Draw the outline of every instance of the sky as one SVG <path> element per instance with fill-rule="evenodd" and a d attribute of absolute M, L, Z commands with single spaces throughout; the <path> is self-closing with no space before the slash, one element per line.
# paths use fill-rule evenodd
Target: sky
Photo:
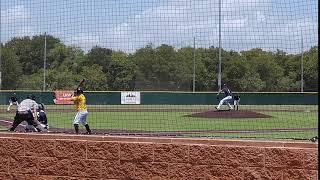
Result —
<path fill-rule="evenodd" d="M 156 47 L 162 44 L 168 44 L 178 48 L 192 46 L 201 47 L 219 46 L 219 24 L 221 24 L 221 46 L 225 49 L 239 51 L 255 48 L 261 48 L 265 50 L 272 51 L 279 49 L 289 53 L 300 53 L 302 48 L 307 51 L 311 46 L 318 45 L 318 0 L 221 0 L 221 23 L 219 23 L 219 0 L 53 0 L 0 0 L 1 10 L 0 39 L 3 44 L 14 37 L 31 36 L 47 33 L 58 38 L 66 44 L 79 47 L 86 51 L 90 50 L 94 45 L 124 51 L 130 53 L 149 44 Z"/>

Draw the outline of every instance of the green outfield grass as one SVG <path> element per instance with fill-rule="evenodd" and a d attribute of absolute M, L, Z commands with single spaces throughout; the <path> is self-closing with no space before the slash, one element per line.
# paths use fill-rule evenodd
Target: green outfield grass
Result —
<path fill-rule="evenodd" d="M 212 106 L 163 106 L 140 106 L 135 105 L 123 106 L 116 106 L 89 106 L 89 113 L 88 120 L 92 129 L 125 130 L 130 130 L 156 132 L 178 132 L 184 136 L 195 137 L 203 136 L 208 137 L 220 137 L 249 138 L 253 137 L 258 138 L 269 138 L 291 139 L 296 138 L 303 139 L 307 139 L 317 135 L 317 130 L 308 130 L 304 131 L 298 130 L 294 132 L 286 131 L 286 129 L 318 128 L 318 115 L 317 106 L 280 106 L 276 105 L 272 106 L 241 106 L 241 109 L 253 109 L 257 112 L 272 116 L 271 118 L 243 118 L 239 119 L 213 118 L 205 118 L 185 117 L 193 112 L 90 112 L 90 108 L 104 108 L 108 109 L 112 108 L 117 109 L 144 109 L 149 108 L 162 109 L 196 109 L 204 111 L 212 108 Z M 49 121 L 50 127 L 72 129 L 72 123 L 76 112 L 49 112 L 48 110 L 47 114 Z M 73 106 L 68 105 L 60 106 L 50 106 L 46 109 L 73 109 Z M 0 117 L 13 119 L 14 113 L 1 113 Z M 217 131 L 236 131 L 234 132 L 222 133 Z M 291 112 L 295 110 L 302 110 L 302 112 Z M 239 131 L 249 131 L 247 132 L 237 132 Z M 250 130 L 256 130 L 254 133 Z M 290 110 L 290 112 L 285 111 Z"/>

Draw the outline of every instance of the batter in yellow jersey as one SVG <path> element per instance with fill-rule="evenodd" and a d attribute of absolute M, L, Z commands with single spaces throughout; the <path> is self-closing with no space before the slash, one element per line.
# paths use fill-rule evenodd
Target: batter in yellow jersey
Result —
<path fill-rule="evenodd" d="M 74 102 L 76 106 L 76 110 L 78 111 L 85 110 L 87 109 L 86 104 L 86 97 L 82 94 L 80 94 L 80 95 L 72 97 L 72 99 Z"/>
<path fill-rule="evenodd" d="M 69 100 L 74 101 L 76 107 L 77 113 L 74 119 L 73 123 L 76 134 L 80 133 L 79 132 L 79 124 L 81 124 L 86 127 L 87 133 L 87 134 L 91 134 L 91 131 L 87 122 L 88 110 L 87 112 L 86 102 L 86 98 L 84 94 L 83 95 L 83 90 L 80 88 L 79 87 L 75 93 L 75 96 L 74 96 L 70 98 L 64 98 L 65 100 Z"/>

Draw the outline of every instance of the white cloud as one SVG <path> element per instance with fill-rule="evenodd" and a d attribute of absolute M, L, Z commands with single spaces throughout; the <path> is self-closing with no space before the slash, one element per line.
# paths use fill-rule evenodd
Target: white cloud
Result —
<path fill-rule="evenodd" d="M 11 8 L 3 10 L 1 10 L 1 23 L 6 24 L 14 24 L 19 22 L 23 22 L 27 20 L 31 19 L 31 16 L 27 9 L 23 6 L 22 5 L 18 5 Z"/>
<path fill-rule="evenodd" d="M 235 19 L 231 20 L 224 20 L 223 23 L 222 22 L 224 28 L 231 28 L 235 29 L 234 28 L 238 30 L 245 26 L 247 23 L 247 19 Z"/>
<path fill-rule="evenodd" d="M 91 49 L 91 48 L 100 44 L 102 44 L 99 41 L 100 38 L 98 36 L 86 33 L 81 33 L 71 36 L 69 36 L 65 38 L 64 42 L 69 45 L 79 47 L 85 51 L 87 51 Z"/>
<path fill-rule="evenodd" d="M 256 13 L 256 18 L 259 23 L 261 23 L 265 21 L 266 21 L 266 16 L 262 13 L 264 12 L 258 11 Z"/>
<path fill-rule="evenodd" d="M 30 26 L 30 21 L 32 17 L 29 11 L 22 5 L 17 5 L 10 8 L 3 10 L 1 10 L 1 34 L 2 34 L 1 38 L 1 42 L 8 40 L 13 37 L 31 36 L 36 35 L 36 31 L 35 33 L 34 28 L 31 24 Z"/>
<path fill-rule="evenodd" d="M 34 30 L 34 28 L 30 26 L 24 26 L 26 27 L 17 28 L 16 33 L 15 31 L 15 35 L 20 37 L 27 36 L 33 36 L 38 35 Z"/>

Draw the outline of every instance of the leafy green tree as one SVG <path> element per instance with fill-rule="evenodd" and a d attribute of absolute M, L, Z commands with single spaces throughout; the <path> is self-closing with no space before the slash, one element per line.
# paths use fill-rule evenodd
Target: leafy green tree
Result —
<path fill-rule="evenodd" d="M 89 66 L 95 64 L 99 65 L 103 67 L 103 72 L 108 72 L 110 63 L 111 61 L 112 54 L 112 50 L 110 49 L 104 48 L 97 46 L 91 49 L 87 55 L 87 59 L 84 63 L 84 65 Z"/>
<path fill-rule="evenodd" d="M 241 91 L 256 92 L 263 91 L 265 89 L 266 85 L 266 83 L 265 82 L 261 80 L 260 75 L 256 72 L 253 71 L 249 69 L 245 74 L 239 81 L 239 86 L 241 90 Z"/>
<path fill-rule="evenodd" d="M 83 67 L 81 74 L 82 77 L 86 77 L 86 80 L 84 84 L 84 89 L 94 91 L 102 91 L 107 90 L 108 86 L 107 85 L 107 77 L 105 73 L 104 73 L 102 69 L 103 69 L 102 66 L 100 66 L 96 64 L 93 64 L 95 65 Z"/>
<path fill-rule="evenodd" d="M 157 76 L 155 68 L 157 68 L 156 57 L 157 56 L 156 51 L 152 46 L 153 45 L 149 44 L 145 47 L 137 50 L 131 57 L 132 61 L 136 64 L 137 70 L 135 80 L 136 78 L 135 87 L 136 89 L 145 90 L 154 90 L 158 89 L 158 84 L 159 86 L 160 80 L 158 76 Z"/>
<path fill-rule="evenodd" d="M 282 67 L 283 68 L 284 68 L 286 63 L 288 62 L 289 58 L 288 54 L 285 52 L 281 50 L 277 49 L 273 56 L 274 56 L 274 58 L 278 65 Z M 288 74 L 286 71 L 283 73 Z"/>
<path fill-rule="evenodd" d="M 48 56 L 48 62 L 47 68 L 49 69 L 53 69 L 57 68 L 62 65 L 70 67 L 70 71 L 72 71 L 75 73 L 79 73 L 82 71 L 82 67 L 83 65 L 84 67 L 86 58 L 84 53 L 81 49 L 73 47 L 68 47 L 64 45 L 60 44 L 57 44 L 54 48 L 49 51 Z"/>
<path fill-rule="evenodd" d="M 301 72 L 300 66 L 301 58 L 296 55 L 289 55 L 284 52 L 278 51 L 275 54 L 275 59 L 280 66 L 282 67 L 283 71 L 283 76 L 277 79 L 279 80 L 278 86 L 279 90 L 280 91 L 300 91 L 300 70 Z"/>
<path fill-rule="evenodd" d="M 285 52 L 281 50 L 277 49 L 274 55 L 275 62 L 283 69 L 283 76 L 278 78 L 277 91 L 287 91 L 285 92 L 294 91 L 298 91 L 299 89 L 299 83 L 297 80 L 297 76 L 298 74 L 296 69 L 296 65 L 292 66 L 292 64 L 290 64 L 292 57 L 292 55 L 289 55 Z"/>
<path fill-rule="evenodd" d="M 176 88 L 171 90 L 192 90 L 193 74 L 193 48 L 189 47 L 179 49 L 176 53 L 175 59 L 172 63 L 173 68 L 172 69 L 169 76 L 171 77 L 171 78 L 172 83 L 175 87 Z M 196 67 L 199 66 L 198 63 L 199 61 L 196 62 Z M 196 87 L 198 87 L 197 84 Z"/>
<path fill-rule="evenodd" d="M 129 56 L 122 52 L 118 51 L 119 52 L 113 52 L 112 57 L 112 62 L 111 62 L 108 74 L 108 84 L 110 89 L 115 90 L 134 90 L 135 86 L 135 81 L 137 69 L 137 67 L 133 61 L 129 57 Z"/>
<path fill-rule="evenodd" d="M 19 84 L 18 88 L 20 89 L 29 90 L 42 90 L 43 88 L 43 73 L 42 75 L 41 71 L 37 71 L 39 72 L 29 75 L 23 75 L 19 80 Z"/>
<path fill-rule="evenodd" d="M 68 66 L 60 65 L 62 66 L 56 67 L 58 68 L 48 70 L 47 81 L 47 89 L 50 90 L 73 90 L 77 87 L 76 86 L 83 77 L 83 76 L 72 71 L 71 72 Z"/>
<path fill-rule="evenodd" d="M 288 76 L 284 76 L 279 79 L 278 85 L 279 91 L 289 92 L 294 91 L 299 91 L 300 87 L 300 81 L 296 81 L 295 79 L 296 73 L 289 73 L 289 75 Z"/>
<path fill-rule="evenodd" d="M 33 36 L 32 38 L 27 36 L 19 38 L 14 38 L 10 41 L 5 44 L 5 48 L 6 47 L 13 50 L 15 54 L 19 57 L 19 61 L 22 65 L 23 69 L 23 74 L 30 75 L 39 71 L 42 67 L 43 69 L 44 47 L 44 35 L 39 35 L 41 36 Z M 55 44 L 60 43 L 60 40 L 50 35 L 47 35 L 47 52 L 55 46 Z"/>
<path fill-rule="evenodd" d="M 65 45 L 58 39 L 48 34 L 47 43 L 46 90 L 55 90 L 62 89 L 73 90 L 83 76 L 88 79 L 85 85 L 86 90 L 132 90 L 136 89 L 143 90 L 192 90 L 194 54 L 195 54 L 196 91 L 217 90 L 218 57 L 219 49 L 214 47 L 193 49 L 192 47 L 185 47 L 177 50 L 172 46 L 164 44 L 154 48 L 151 43 L 143 48 L 137 49 L 134 53 L 130 54 L 96 46 L 86 54 L 81 49 Z M 280 49 L 273 52 L 268 52 L 258 48 L 238 52 L 231 50 L 227 51 L 222 48 L 222 81 L 228 84 L 235 91 L 300 91 L 301 75 L 301 54 L 288 54 Z M 14 38 L 9 41 L 1 48 L 2 52 L 2 84 L 4 89 L 27 89 L 42 90 L 43 84 L 44 35 L 30 37 L 26 36 Z M 304 53 L 304 91 L 318 91 L 318 45 L 305 52 Z"/>
<path fill-rule="evenodd" d="M 175 55 L 175 51 L 173 47 L 168 45 L 162 44 L 162 45 L 156 48 L 155 51 L 155 60 L 154 58 L 151 68 L 152 66 L 153 73 L 156 78 L 161 82 L 166 82 L 170 81 L 170 72 L 174 70 L 175 67 L 172 65 L 176 64 L 174 63 Z"/>
<path fill-rule="evenodd" d="M 2 89 L 15 89 L 19 86 L 18 82 L 20 77 L 21 77 L 22 71 L 22 67 L 18 60 L 18 56 L 14 54 L 14 52 L 10 49 L 6 48 L 2 48 L 1 51 L 1 66 L 0 64 L 2 75 Z"/>
<path fill-rule="evenodd" d="M 153 74 L 152 63 L 155 57 L 155 52 L 151 45 L 147 45 L 146 47 L 138 49 L 132 56 L 132 60 L 136 65 L 138 69 L 137 70 L 137 77 L 136 75 L 137 81 L 143 82 L 150 81 L 154 75 Z"/>
<path fill-rule="evenodd" d="M 307 91 L 318 91 L 318 77 L 319 69 L 318 50 L 318 46 L 314 46 L 316 47 L 312 47 L 304 56 L 304 90 Z"/>
<path fill-rule="evenodd" d="M 251 68 L 255 69 L 257 73 L 258 73 L 261 80 L 265 82 L 265 87 L 264 91 L 279 91 L 279 88 L 277 87 L 278 83 L 278 80 L 284 75 L 284 71 L 282 67 L 278 65 L 273 57 L 273 54 L 269 52 L 266 52 L 261 49 L 253 49 L 242 53 L 245 57 L 248 62 L 250 62 L 251 66 L 250 68 Z"/>
<path fill-rule="evenodd" d="M 224 67 L 225 67 L 224 71 L 223 72 L 223 79 L 226 79 L 228 86 L 232 87 L 233 91 L 237 91 L 246 90 L 241 88 L 245 87 L 241 83 L 245 82 L 243 78 L 249 74 L 246 74 L 250 69 L 249 63 L 242 59 L 234 59 L 236 60 L 226 62 Z M 253 74 L 255 73 L 250 73 Z M 250 86 L 245 86 L 248 87 Z"/>
<path fill-rule="evenodd" d="M 217 59 L 216 52 L 214 52 L 214 49 L 210 49 L 198 48 L 200 49 L 196 49 L 195 55 L 196 67 L 196 78 L 195 76 L 196 82 L 196 86 L 195 90 L 198 91 L 205 91 L 216 90 L 217 79 L 216 77 L 217 73 L 216 69 L 217 63 Z M 193 62 L 187 65 L 189 66 L 187 67 L 193 67 Z M 192 61 L 193 61 L 193 57 L 192 56 Z"/>

